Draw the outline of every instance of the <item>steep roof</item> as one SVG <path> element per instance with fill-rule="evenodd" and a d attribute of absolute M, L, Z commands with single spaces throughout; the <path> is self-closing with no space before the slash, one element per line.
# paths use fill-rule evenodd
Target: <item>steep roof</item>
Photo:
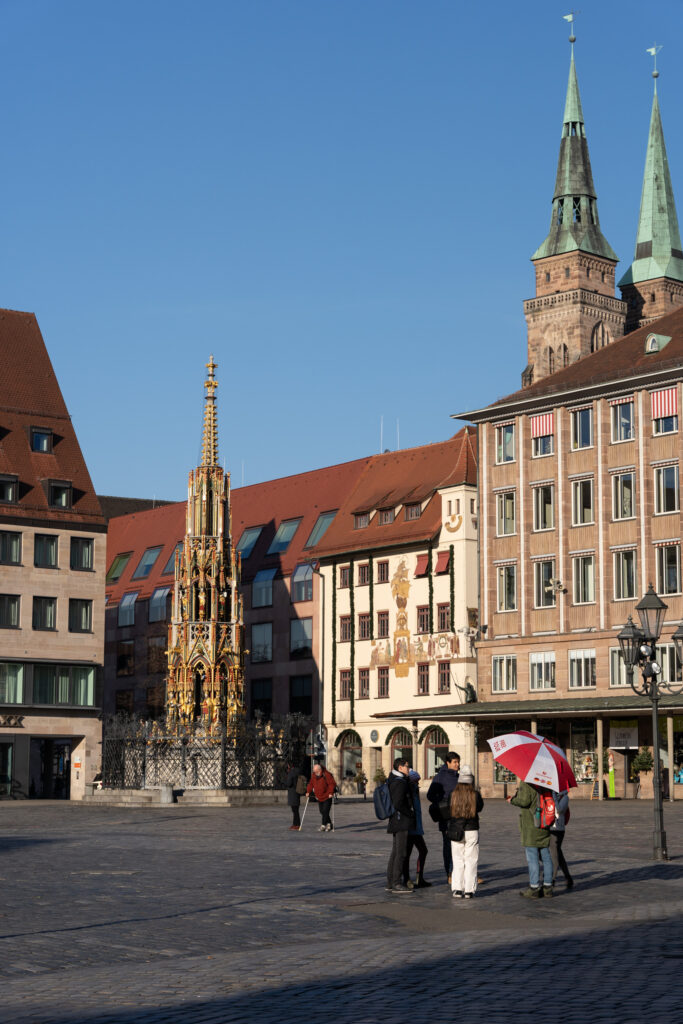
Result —
<path fill-rule="evenodd" d="M 476 485 L 477 467 L 476 438 L 473 432 L 464 428 L 448 441 L 378 455 L 370 459 L 354 488 L 348 495 L 337 516 L 315 549 L 315 554 L 320 557 L 354 551 L 375 549 L 431 539 L 438 531 L 442 521 L 441 503 L 438 493 L 439 489 L 460 484 Z M 373 515 L 368 526 L 356 530 L 354 518 L 356 514 L 418 503 L 424 504 L 420 518 L 407 520 L 401 509 L 393 522 L 380 525 L 378 515 Z"/>
<path fill-rule="evenodd" d="M 55 525 L 84 524 L 89 528 L 103 530 L 105 523 L 77 438 L 35 316 L 31 313 L 0 309 L 0 475 L 18 476 L 17 502 L 0 502 L 0 513 L 4 521 L 28 519 L 49 520 Z M 72 487 L 72 508 L 56 508 L 50 505 L 48 484 L 50 480 L 70 483 Z M 33 451 L 31 445 L 31 428 L 39 428 L 52 435 L 51 451 Z"/>

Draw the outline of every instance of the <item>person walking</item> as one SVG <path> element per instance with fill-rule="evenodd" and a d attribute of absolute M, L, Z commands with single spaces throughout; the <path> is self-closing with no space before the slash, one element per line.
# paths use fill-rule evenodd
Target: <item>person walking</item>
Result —
<path fill-rule="evenodd" d="M 301 778 L 305 784 L 305 778 L 302 767 L 291 764 L 290 763 L 286 781 L 287 797 L 288 806 L 292 809 L 293 820 L 289 830 L 299 831 L 301 825 L 299 809 L 300 807 L 301 793 L 298 791 L 302 788 L 299 781 Z"/>
<path fill-rule="evenodd" d="M 388 821 L 387 832 L 392 835 L 392 849 L 387 866 L 387 891 L 397 894 L 410 894 L 414 891 L 402 882 L 402 875 L 408 846 L 409 834 L 416 826 L 416 820 L 409 776 L 409 762 L 402 758 L 396 758 L 388 780 L 389 791 L 394 810 Z"/>
<path fill-rule="evenodd" d="M 555 823 L 550 829 L 550 853 L 553 866 L 552 880 L 554 885 L 559 869 L 565 877 L 567 890 L 573 888 L 574 883 L 564 856 L 562 848 L 566 830 L 566 818 L 569 807 L 569 794 L 567 789 L 560 792 L 553 792 L 552 796 L 555 804 L 555 812 L 556 816 Z"/>
<path fill-rule="evenodd" d="M 415 828 L 409 832 L 407 849 L 403 869 L 403 883 L 409 887 L 420 888 L 429 887 L 433 884 L 424 879 L 424 867 L 428 849 L 424 837 L 420 799 L 419 786 L 420 774 L 410 767 L 408 775 L 416 821 Z M 417 873 L 415 884 L 410 881 L 410 858 L 413 848 L 418 850 Z"/>
<path fill-rule="evenodd" d="M 318 804 L 321 816 L 321 824 L 318 831 L 323 832 L 331 832 L 333 828 L 330 818 L 330 812 L 332 801 L 336 788 L 336 782 L 332 774 L 320 764 L 316 763 L 313 767 L 313 773 L 305 791 L 308 796 L 312 791 Z"/>
<path fill-rule="evenodd" d="M 479 852 L 479 814 L 485 805 L 479 791 L 475 789 L 473 771 L 469 765 L 464 765 L 459 773 L 458 783 L 450 797 L 447 829 L 452 851 L 452 894 L 454 898 L 472 899 L 477 889 L 477 872 Z"/>
<path fill-rule="evenodd" d="M 531 899 L 548 898 L 553 896 L 553 866 L 549 848 L 550 842 L 550 833 L 548 829 L 540 827 L 539 789 L 521 779 L 519 786 L 515 794 L 506 798 L 509 803 L 521 809 L 519 821 L 521 837 L 521 843 L 525 850 L 529 875 L 529 886 L 520 892 L 520 896 Z M 541 886 L 541 864 L 543 869 L 542 882 Z"/>
<path fill-rule="evenodd" d="M 444 801 L 449 799 L 458 782 L 458 775 L 460 763 L 460 756 L 457 752 L 449 751 L 445 756 L 445 761 L 433 779 L 427 792 L 427 799 L 430 804 L 430 817 L 437 823 L 442 836 L 444 866 L 449 886 L 451 884 L 452 868 L 452 859 L 451 842 L 447 834 L 447 823 L 440 811 L 439 806 Z"/>

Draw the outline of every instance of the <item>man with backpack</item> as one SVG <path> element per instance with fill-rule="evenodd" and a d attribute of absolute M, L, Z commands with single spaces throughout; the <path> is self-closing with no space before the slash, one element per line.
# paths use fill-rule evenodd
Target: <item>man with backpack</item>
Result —
<path fill-rule="evenodd" d="M 416 819 L 409 777 L 410 764 L 405 758 L 397 758 L 394 762 L 393 769 L 389 776 L 388 786 L 393 812 L 389 818 L 387 832 L 392 835 L 392 848 L 387 867 L 387 890 L 395 894 L 410 894 L 414 891 L 402 882 L 404 864 L 407 853 L 409 834 L 416 826 Z"/>
<path fill-rule="evenodd" d="M 335 779 L 329 771 L 317 762 L 313 767 L 313 772 L 310 780 L 305 790 L 308 796 L 312 791 L 318 803 L 321 816 L 320 832 L 331 832 L 333 828 L 330 818 L 330 811 L 336 787 Z"/>
<path fill-rule="evenodd" d="M 545 798 L 541 801 L 541 791 L 550 798 L 550 793 L 520 779 L 519 788 L 513 796 L 506 797 L 509 803 L 520 808 L 519 822 L 521 837 L 521 843 L 525 850 L 529 875 L 529 886 L 520 892 L 521 896 L 530 899 L 551 898 L 553 894 L 553 867 L 549 849 L 550 841 L 550 832 L 543 815 L 549 813 Z M 554 802 L 552 813 L 554 819 Z"/>

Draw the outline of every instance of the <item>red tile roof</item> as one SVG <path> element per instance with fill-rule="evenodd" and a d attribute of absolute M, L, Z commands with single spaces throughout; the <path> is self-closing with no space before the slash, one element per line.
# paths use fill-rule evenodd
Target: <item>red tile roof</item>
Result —
<path fill-rule="evenodd" d="M 31 313 L 0 309 L 0 474 L 19 476 L 19 491 L 17 503 L 0 503 L 0 513 L 5 521 L 16 519 L 48 519 L 55 525 L 84 524 L 93 529 L 105 529 L 105 522 L 77 438 L 35 316 Z M 73 508 L 57 509 L 48 505 L 48 480 L 71 482 L 73 491 Z M 53 452 L 32 452 L 31 447 L 31 427 L 47 428 L 53 435 Z"/>

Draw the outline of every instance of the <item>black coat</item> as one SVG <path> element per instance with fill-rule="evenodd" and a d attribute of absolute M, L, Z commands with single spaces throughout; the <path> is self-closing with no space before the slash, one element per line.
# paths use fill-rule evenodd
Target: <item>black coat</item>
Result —
<path fill-rule="evenodd" d="M 416 826 L 416 819 L 410 782 L 409 778 L 401 774 L 397 774 L 392 771 L 389 776 L 388 782 L 391 799 L 396 812 L 389 818 L 387 832 L 392 834 L 404 831 L 414 831 Z"/>
<path fill-rule="evenodd" d="M 431 805 L 430 816 L 437 821 L 440 831 L 446 831 L 447 822 L 439 819 L 439 805 L 446 799 L 450 797 L 458 782 L 459 772 L 448 768 L 444 763 L 433 779 L 427 792 L 427 799 Z"/>
<path fill-rule="evenodd" d="M 300 767 L 292 767 L 288 773 L 286 782 L 287 790 L 287 802 L 289 806 L 296 807 L 300 806 L 300 796 L 296 791 L 296 786 L 297 780 L 300 774 L 303 774 Z"/>
<path fill-rule="evenodd" d="M 451 818 L 449 812 L 445 810 L 446 822 L 446 831 L 450 838 L 453 838 L 450 832 L 457 832 L 459 828 L 466 832 L 479 830 L 479 814 L 485 805 L 480 793 L 476 790 L 476 806 L 474 818 Z M 446 801 L 442 806 L 446 807 Z M 450 804 L 450 797 L 447 803 Z"/>

